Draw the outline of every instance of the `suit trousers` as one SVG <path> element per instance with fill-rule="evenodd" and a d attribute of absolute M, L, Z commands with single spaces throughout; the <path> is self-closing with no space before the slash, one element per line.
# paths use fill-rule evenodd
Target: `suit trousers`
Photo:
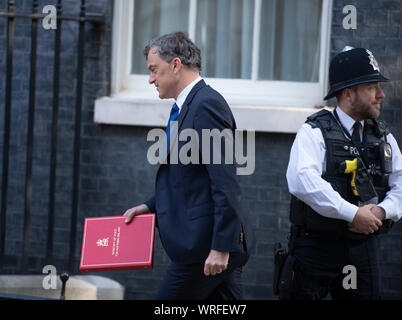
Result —
<path fill-rule="evenodd" d="M 231 252 L 229 258 L 228 266 L 226 270 L 219 274 L 207 276 L 204 275 L 204 263 L 186 264 L 171 263 L 168 269 L 156 296 L 156 300 L 238 300 L 242 299 L 242 286 L 241 279 L 242 267 L 248 260 L 249 256 L 247 252 Z"/>
<path fill-rule="evenodd" d="M 300 236 L 292 236 L 290 245 L 293 245 L 293 256 L 297 258 L 294 267 L 294 278 L 289 299 L 296 300 L 316 300 L 325 298 L 329 292 L 333 300 L 373 300 L 380 299 L 380 279 L 377 236 L 371 236 L 366 239 L 360 240 L 342 240 L 315 238 L 309 236 L 304 235 Z"/>

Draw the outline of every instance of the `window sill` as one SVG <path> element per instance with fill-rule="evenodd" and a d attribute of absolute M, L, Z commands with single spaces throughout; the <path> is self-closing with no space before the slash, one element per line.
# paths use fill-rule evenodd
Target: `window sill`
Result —
<path fill-rule="evenodd" d="M 155 97 L 118 94 L 111 97 L 103 97 L 95 100 L 94 123 L 101 124 L 135 126 L 164 127 L 168 121 L 169 111 L 174 100 L 161 100 Z M 254 130 L 258 132 L 296 133 L 308 116 L 318 111 L 314 106 L 304 108 L 300 107 L 283 107 L 277 106 L 247 105 L 227 99 L 229 104 L 235 117 L 238 129 L 247 130 Z"/>

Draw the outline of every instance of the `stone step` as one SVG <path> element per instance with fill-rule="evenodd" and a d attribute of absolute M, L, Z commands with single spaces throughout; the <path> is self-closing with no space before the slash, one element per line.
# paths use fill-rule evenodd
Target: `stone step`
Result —
<path fill-rule="evenodd" d="M 90 275 L 74 275 L 69 278 L 66 284 L 65 297 L 66 300 L 120 300 L 124 299 L 124 287 L 116 281 L 106 277 Z M 50 283 L 49 278 L 45 278 L 47 275 L 0 275 L 0 298 L 3 293 L 4 298 L 12 298 L 13 295 L 20 295 L 21 299 L 30 297 L 35 298 L 43 298 L 60 299 L 62 283 L 57 275 L 56 289 L 45 289 L 46 285 Z"/>

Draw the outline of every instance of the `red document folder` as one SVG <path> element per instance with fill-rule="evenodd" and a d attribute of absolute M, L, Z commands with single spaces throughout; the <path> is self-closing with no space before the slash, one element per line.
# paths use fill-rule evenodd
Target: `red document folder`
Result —
<path fill-rule="evenodd" d="M 126 216 L 121 216 L 90 218 L 85 218 L 80 266 L 80 271 L 99 271 L 152 268 L 153 262 L 154 233 L 155 227 L 155 214 L 143 214 L 137 216 L 128 224 L 125 223 Z"/>

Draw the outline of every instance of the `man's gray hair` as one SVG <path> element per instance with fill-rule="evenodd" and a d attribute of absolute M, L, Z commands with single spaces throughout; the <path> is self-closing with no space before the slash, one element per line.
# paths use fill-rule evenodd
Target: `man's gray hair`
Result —
<path fill-rule="evenodd" d="M 181 32 L 174 32 L 176 33 L 167 34 L 151 40 L 145 48 L 144 51 L 145 58 L 147 58 L 151 48 L 156 48 L 158 55 L 164 60 L 169 64 L 174 58 L 178 57 L 184 65 L 196 71 L 201 72 L 201 55 L 200 50 L 189 38 L 185 33 Z"/>

